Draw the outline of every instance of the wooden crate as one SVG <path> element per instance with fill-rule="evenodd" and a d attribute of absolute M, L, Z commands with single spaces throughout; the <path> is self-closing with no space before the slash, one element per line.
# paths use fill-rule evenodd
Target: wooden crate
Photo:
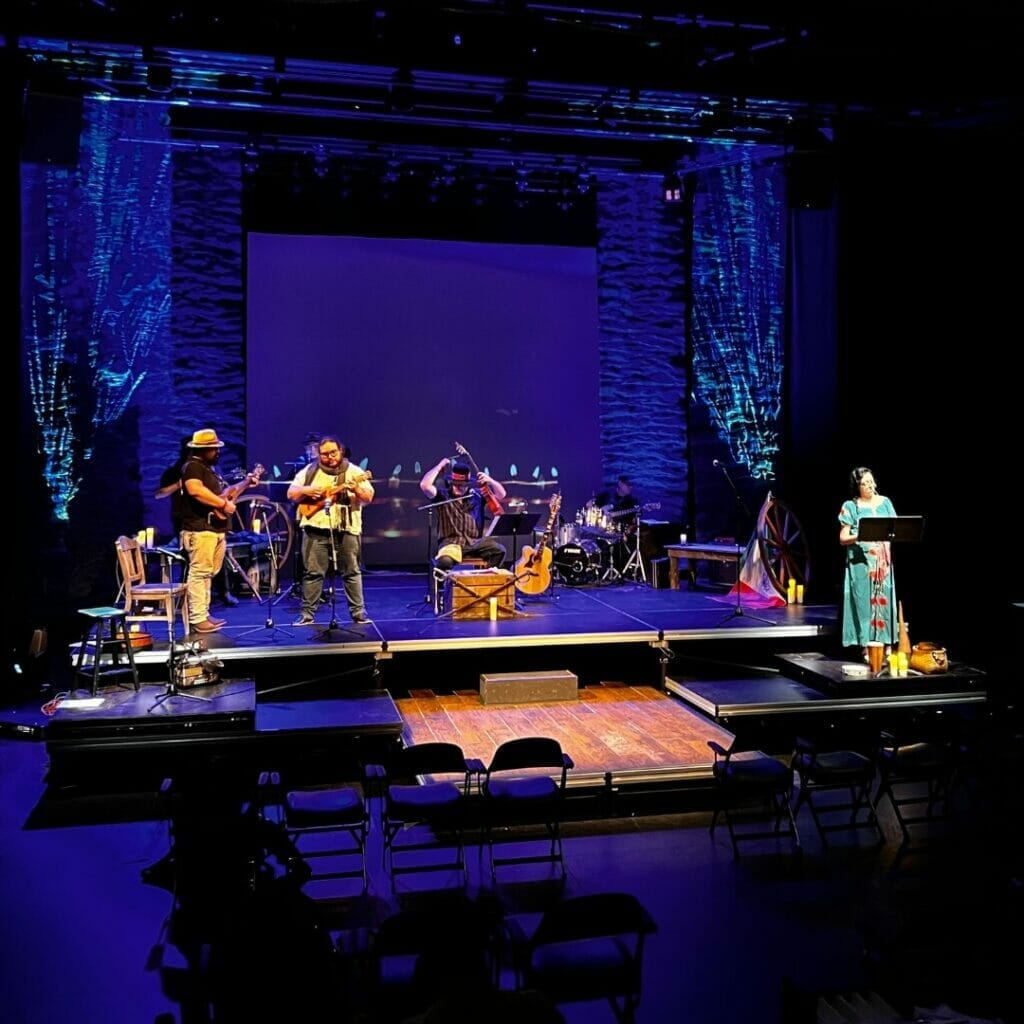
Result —
<path fill-rule="evenodd" d="M 445 585 L 445 607 L 452 609 L 452 619 L 488 619 L 490 615 L 490 597 L 497 599 L 497 618 L 502 619 L 512 618 L 515 613 L 515 595 L 514 576 L 511 571 L 502 569 L 477 569 L 473 570 L 453 570 L 447 574 Z"/>

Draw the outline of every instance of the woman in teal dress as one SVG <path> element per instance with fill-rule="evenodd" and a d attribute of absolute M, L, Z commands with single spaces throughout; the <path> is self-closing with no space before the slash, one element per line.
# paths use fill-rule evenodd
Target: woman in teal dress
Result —
<path fill-rule="evenodd" d="M 859 522 L 866 517 L 895 517 L 896 513 L 890 499 L 878 493 L 872 471 L 866 467 L 857 467 L 850 474 L 850 487 L 853 497 L 843 503 L 838 516 L 840 524 L 839 542 L 846 550 L 843 602 L 842 643 L 845 647 L 859 646 L 866 657 L 866 644 L 870 641 L 881 641 L 888 646 L 896 641 L 895 619 L 896 599 L 889 541 L 860 542 L 858 538 Z"/>

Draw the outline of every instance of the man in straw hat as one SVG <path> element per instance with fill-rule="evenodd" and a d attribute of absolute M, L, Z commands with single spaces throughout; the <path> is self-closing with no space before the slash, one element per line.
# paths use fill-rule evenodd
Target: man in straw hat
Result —
<path fill-rule="evenodd" d="M 221 629 L 226 620 L 209 617 L 212 579 L 222 570 L 226 552 L 226 536 L 235 505 L 229 497 L 222 496 L 223 482 L 213 468 L 223 446 L 214 429 L 195 430 L 188 444 L 189 455 L 183 465 L 181 474 L 184 491 L 181 543 L 189 558 L 189 569 L 187 585 L 188 613 L 191 633 L 208 633 Z"/>

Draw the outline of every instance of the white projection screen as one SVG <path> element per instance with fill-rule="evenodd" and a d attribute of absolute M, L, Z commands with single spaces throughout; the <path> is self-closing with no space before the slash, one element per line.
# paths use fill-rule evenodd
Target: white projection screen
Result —
<path fill-rule="evenodd" d="M 596 257 L 593 248 L 361 237 L 250 233 L 247 237 L 246 354 L 247 450 L 249 461 L 267 467 L 265 491 L 280 503 L 310 433 L 337 433 L 350 448 L 352 461 L 371 470 L 378 498 L 364 514 L 364 562 L 368 567 L 419 566 L 429 557 L 425 500 L 417 485 L 423 472 L 462 443 L 479 466 L 504 483 L 511 497 L 521 498 L 546 521 L 546 504 L 557 490 L 562 494 L 562 515 L 568 519 L 602 484 L 600 459 Z"/>

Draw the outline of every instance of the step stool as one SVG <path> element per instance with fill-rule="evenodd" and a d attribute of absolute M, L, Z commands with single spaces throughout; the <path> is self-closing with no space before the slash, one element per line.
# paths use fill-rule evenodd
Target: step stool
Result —
<path fill-rule="evenodd" d="M 79 609 L 78 613 L 89 620 L 83 639 L 79 647 L 75 670 L 76 679 L 82 676 L 91 677 L 91 694 L 94 698 L 102 681 L 115 680 L 123 676 L 130 676 L 135 692 L 139 691 L 140 683 L 127 626 L 125 610 L 110 606 Z M 93 661 L 91 666 L 85 666 L 84 661 L 86 652 L 90 645 L 93 649 Z M 110 655 L 110 662 L 104 667 L 103 662 L 104 655 Z"/>

